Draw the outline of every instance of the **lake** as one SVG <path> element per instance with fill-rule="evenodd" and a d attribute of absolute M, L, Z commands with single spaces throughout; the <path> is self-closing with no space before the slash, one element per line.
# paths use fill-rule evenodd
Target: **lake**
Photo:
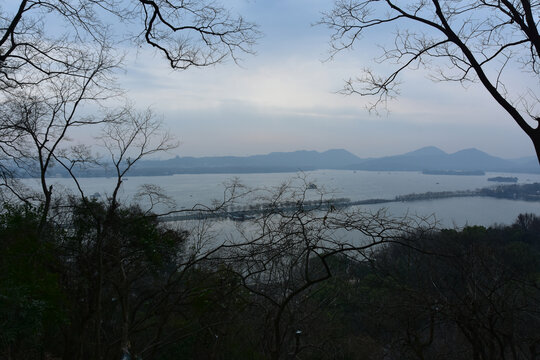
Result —
<path fill-rule="evenodd" d="M 252 188 L 268 188 L 275 187 L 287 181 L 297 184 L 303 182 L 316 184 L 318 191 L 324 191 L 330 197 L 360 200 L 378 198 L 393 198 L 398 195 L 427 192 L 469 190 L 499 185 L 486 179 L 496 176 L 518 176 L 518 184 L 540 182 L 540 174 L 487 173 L 479 176 L 425 175 L 418 172 L 384 172 L 337 170 L 318 170 L 295 174 L 291 173 L 247 174 L 181 174 L 169 176 L 137 177 L 128 177 L 123 185 L 120 197 L 125 204 L 131 202 L 139 187 L 144 184 L 154 184 L 160 186 L 168 196 L 174 200 L 177 208 L 189 208 L 198 203 L 209 205 L 215 199 L 222 199 L 225 185 L 236 178 L 241 183 Z M 379 205 L 364 205 L 365 208 L 375 210 L 385 206 L 392 215 L 415 214 L 423 216 L 433 215 L 446 227 L 470 225 L 482 225 L 487 226 L 497 223 L 509 224 L 513 222 L 519 213 L 534 213 L 540 215 L 540 203 L 480 197 L 442 199 L 401 203 L 396 202 Z M 83 178 L 81 182 L 88 196 L 97 193 L 104 197 L 111 193 L 116 179 L 110 178 Z M 70 179 L 64 178 L 51 179 L 57 193 L 75 189 Z M 25 179 L 24 182 L 33 187 L 38 185 L 36 179 Z M 316 197 L 317 191 L 309 194 Z"/>

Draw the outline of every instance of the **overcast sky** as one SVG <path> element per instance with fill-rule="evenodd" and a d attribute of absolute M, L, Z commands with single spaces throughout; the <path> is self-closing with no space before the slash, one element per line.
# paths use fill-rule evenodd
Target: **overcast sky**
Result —
<path fill-rule="evenodd" d="M 150 106 L 164 116 L 165 123 L 182 144 L 170 156 L 252 155 L 277 151 L 345 149 L 361 157 L 384 156 L 411 151 L 424 146 L 434 145 L 448 152 L 474 147 L 494 155 L 508 158 L 534 155 L 531 142 L 479 85 L 464 88 L 457 84 L 433 83 L 421 71 L 405 73 L 400 97 L 390 104 L 390 113 L 369 114 L 365 107 L 368 100 L 357 96 L 347 96 L 335 94 L 343 86 L 343 80 L 355 75 L 364 67 L 369 66 L 379 53 L 376 44 L 392 37 L 391 33 L 363 39 L 354 51 L 341 53 L 332 61 L 326 61 L 330 31 L 321 26 L 312 26 L 320 17 L 320 12 L 331 7 L 331 0 L 235 0 L 226 2 L 247 19 L 257 23 L 264 35 L 258 42 L 255 56 L 245 55 L 239 67 L 230 61 L 214 67 L 176 72 L 171 71 L 160 57 L 147 50 L 129 54 L 126 72 L 119 78 L 129 95 L 139 107 Z"/>

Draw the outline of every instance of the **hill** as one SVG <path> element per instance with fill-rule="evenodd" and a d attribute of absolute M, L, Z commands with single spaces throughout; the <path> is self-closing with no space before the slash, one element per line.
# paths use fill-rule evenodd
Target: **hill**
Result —
<path fill-rule="evenodd" d="M 307 171 L 321 169 L 336 169 L 380 171 L 409 171 L 440 170 L 444 171 L 455 170 L 468 171 L 475 170 L 497 172 L 517 172 L 540 173 L 540 167 L 533 158 L 505 159 L 493 156 L 474 148 L 463 150 L 450 154 L 434 146 L 429 146 L 405 154 L 376 158 L 361 158 L 343 149 L 335 149 L 322 152 L 304 150 L 291 152 L 275 152 L 264 155 L 257 155 L 241 157 L 228 156 L 218 157 L 177 157 L 162 161 L 145 161 L 140 163 L 134 168 L 133 175 L 167 174 L 186 173 L 243 173 L 288 172 Z"/>
<path fill-rule="evenodd" d="M 334 149 L 323 152 L 301 150 L 292 152 L 275 152 L 264 155 L 255 155 L 243 157 L 224 156 L 220 157 L 181 157 L 160 161 L 142 161 L 134 169 L 134 173 L 143 173 L 148 171 L 165 173 L 254 173 L 277 172 L 289 172 L 306 171 L 320 169 L 345 169 L 364 160 L 347 151 L 342 149 Z"/>
<path fill-rule="evenodd" d="M 451 154 L 448 154 L 441 150 L 435 147 L 426 147 L 405 154 L 379 158 L 366 160 L 358 163 L 352 166 L 353 169 L 361 170 L 382 171 L 412 171 L 435 170 L 475 170 L 505 172 L 540 172 L 540 166 L 536 163 L 520 160 L 522 159 L 512 160 L 504 159 L 493 156 L 474 148 L 462 150 Z"/>
<path fill-rule="evenodd" d="M 434 146 L 429 146 L 405 154 L 376 158 L 361 158 L 343 149 L 334 149 L 322 152 L 302 150 L 291 152 L 275 152 L 263 155 L 256 155 L 240 157 L 234 156 L 194 157 L 176 157 L 165 160 L 148 160 L 137 163 L 130 172 L 130 176 L 142 176 L 209 173 L 262 173 L 307 171 L 322 169 L 348 170 L 389 171 L 478 171 L 520 173 L 540 173 L 540 168 L 535 157 L 531 157 L 515 159 L 504 159 L 493 156 L 474 148 L 462 150 L 449 154 Z M 78 175 L 84 177 L 115 176 L 100 167 L 86 170 Z M 60 168 L 56 168 L 53 176 L 67 176 Z"/>

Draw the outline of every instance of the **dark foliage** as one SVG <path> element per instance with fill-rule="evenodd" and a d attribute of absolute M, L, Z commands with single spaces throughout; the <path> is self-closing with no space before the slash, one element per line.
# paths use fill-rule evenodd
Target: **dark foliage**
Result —
<path fill-rule="evenodd" d="M 324 269 L 332 277 L 312 284 L 283 303 L 279 299 L 289 299 L 290 279 L 246 283 L 240 272 L 225 261 L 188 259 L 186 249 L 187 233 L 163 227 L 153 216 L 146 216 L 136 207 L 118 207 L 113 210 L 105 203 L 86 200 L 72 202 L 65 213 L 57 215 L 46 227 L 47 231 L 39 234 L 40 210 L 27 207 L 6 207 L 0 218 L 0 354 L 7 359 L 61 358 L 66 359 L 119 359 L 128 354 L 133 358 L 152 359 L 198 358 L 203 359 L 531 359 L 538 355 L 540 338 L 540 290 L 538 285 L 540 270 L 540 218 L 530 214 L 521 214 L 513 225 L 501 227 L 468 227 L 462 230 L 444 230 L 405 236 L 400 242 L 379 244 L 377 250 L 362 255 L 340 252 L 327 257 L 324 264 L 314 261 L 308 270 L 314 277 Z M 280 326 L 280 352 L 269 346 L 274 322 Z M 291 268 L 293 278 L 298 270 Z"/>

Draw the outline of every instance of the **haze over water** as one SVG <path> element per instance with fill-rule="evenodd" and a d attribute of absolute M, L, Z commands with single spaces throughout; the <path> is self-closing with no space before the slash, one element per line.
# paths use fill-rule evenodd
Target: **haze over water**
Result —
<path fill-rule="evenodd" d="M 289 173 L 249 174 L 185 174 L 168 176 L 138 177 L 129 177 L 123 184 L 121 196 L 126 202 L 131 202 L 139 187 L 144 184 L 154 184 L 160 186 L 168 196 L 175 201 L 177 209 L 190 208 L 196 204 L 211 205 L 212 200 L 223 200 L 223 192 L 226 184 L 236 178 L 242 184 L 252 188 L 270 188 L 278 186 L 284 182 L 291 181 L 293 185 L 303 181 L 316 184 L 319 190 L 327 194 L 329 198 L 347 198 L 353 201 L 371 199 L 391 199 L 398 195 L 431 192 L 469 190 L 498 185 L 487 180 L 489 177 L 510 175 L 501 173 L 487 173 L 481 176 L 461 176 L 427 175 L 417 172 L 381 172 L 338 170 L 316 170 L 297 174 Z M 415 214 L 422 216 L 434 215 L 441 225 L 447 227 L 470 225 L 481 225 L 488 226 L 497 223 L 511 224 L 520 213 L 535 213 L 540 215 L 540 203 L 480 197 L 455 198 L 408 202 L 404 203 L 396 202 L 382 204 L 366 205 L 362 207 L 375 211 L 383 207 L 387 208 L 392 215 Z M 112 191 L 115 179 L 111 178 L 86 178 L 81 181 L 88 197 L 98 192 L 103 199 Z M 540 174 L 514 174 L 519 179 L 517 184 L 540 182 Z M 60 192 L 64 188 L 75 190 L 69 179 L 60 178 L 54 180 L 55 191 Z M 27 184 L 34 184 L 36 180 L 24 179 Z M 318 192 L 308 192 L 308 196 L 317 196 Z"/>

